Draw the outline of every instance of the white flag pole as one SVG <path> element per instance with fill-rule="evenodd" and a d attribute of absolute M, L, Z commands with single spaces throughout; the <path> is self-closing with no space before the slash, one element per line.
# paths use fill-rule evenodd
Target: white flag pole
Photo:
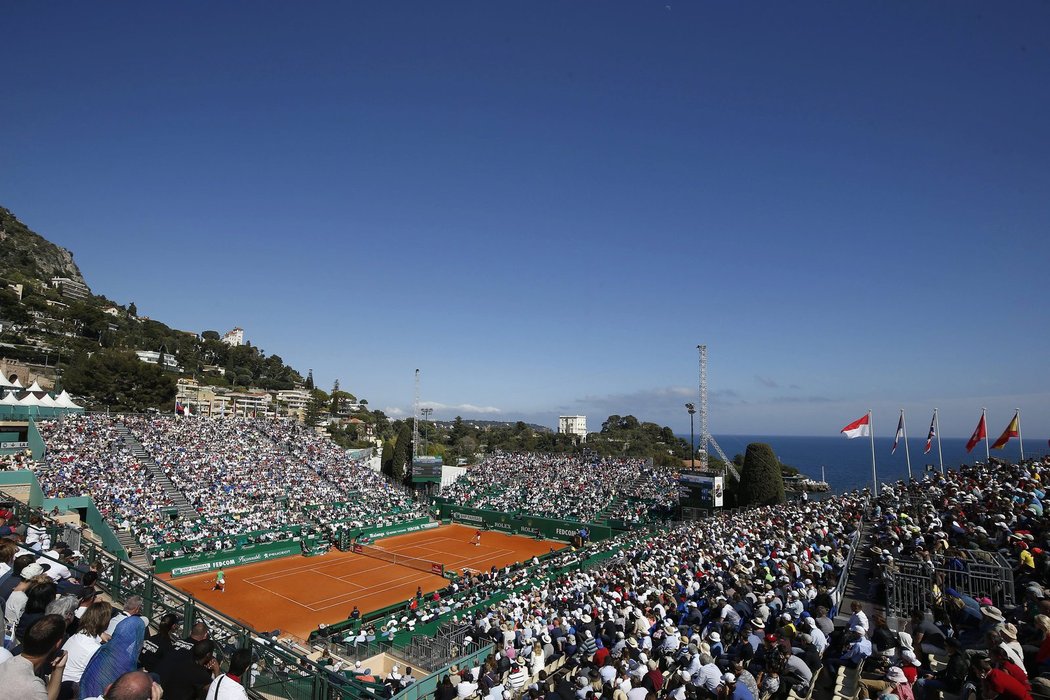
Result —
<path fill-rule="evenodd" d="M 1020 414 L 1020 409 L 1017 407 L 1016 412 L 1018 435 L 1021 461 L 1024 462 L 1023 438 L 1021 433 Z"/>
<path fill-rule="evenodd" d="M 874 433 L 872 415 L 872 410 L 869 408 L 868 415 L 868 422 L 869 434 L 871 445 L 872 462 L 873 482 L 873 498 L 878 498 L 878 487 L 876 465 L 876 461 L 874 441 Z"/>
<path fill-rule="evenodd" d="M 986 417 L 986 408 L 982 406 L 982 421 L 985 432 L 984 441 L 985 439 L 986 453 L 986 462 L 990 462 L 990 454 L 988 434 L 988 425 Z"/>
<path fill-rule="evenodd" d="M 938 414 L 938 409 L 934 408 L 934 419 L 938 450 L 939 463 L 942 476 L 945 474 L 941 443 L 941 438 Z"/>
<path fill-rule="evenodd" d="M 906 426 L 905 410 L 902 407 L 901 412 L 901 418 L 903 431 L 904 435 L 903 436 L 905 444 L 906 459 L 909 479 L 909 483 L 912 478 L 912 472 L 910 460 L 910 454 Z"/>

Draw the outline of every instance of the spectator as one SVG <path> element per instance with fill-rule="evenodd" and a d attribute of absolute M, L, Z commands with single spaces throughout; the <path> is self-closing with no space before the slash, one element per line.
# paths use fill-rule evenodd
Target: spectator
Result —
<path fill-rule="evenodd" d="M 69 697 L 78 697 L 80 679 L 89 661 L 102 644 L 111 638 L 105 631 L 111 618 L 111 606 L 103 602 L 96 602 L 86 611 L 80 620 L 80 629 L 66 641 L 62 648 L 67 654 L 67 660 L 62 678 L 63 685 L 69 685 L 74 694 Z"/>
<path fill-rule="evenodd" d="M 7 697 L 23 700 L 45 700 L 58 698 L 67 655 L 60 653 L 65 631 L 65 621 L 56 615 L 41 617 L 27 630 L 23 640 L 22 653 L 0 664 L 0 686 Z M 46 684 L 43 678 L 46 674 L 48 678 Z"/>
<path fill-rule="evenodd" d="M 102 695 L 108 686 L 126 673 L 136 670 L 145 634 L 145 624 L 139 616 L 125 618 L 116 627 L 109 641 L 97 650 L 86 665 L 80 679 L 80 691 L 82 697 Z"/>

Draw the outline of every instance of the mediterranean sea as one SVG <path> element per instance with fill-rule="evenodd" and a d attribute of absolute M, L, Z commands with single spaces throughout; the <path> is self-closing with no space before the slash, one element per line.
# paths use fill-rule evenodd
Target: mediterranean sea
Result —
<path fill-rule="evenodd" d="M 870 485 L 872 477 L 871 448 L 870 438 L 847 439 L 843 436 L 823 436 L 815 437 L 793 436 L 717 435 L 715 439 L 729 458 L 744 453 L 748 444 L 754 442 L 769 443 L 782 463 L 795 467 L 803 474 L 815 480 L 821 480 L 821 466 L 833 493 L 840 493 Z M 893 437 L 875 437 L 876 467 L 880 483 L 891 482 L 908 477 L 903 439 L 891 456 Z M 965 449 L 967 438 L 941 438 L 945 470 L 985 459 L 985 449 L 983 441 L 968 454 Z M 912 474 L 920 478 L 928 465 L 938 466 L 937 444 L 935 439 L 930 453 L 924 455 L 925 431 L 921 438 L 909 436 Z M 1046 438 L 1025 439 L 1025 458 L 1042 457 L 1050 453 Z M 992 457 L 1016 461 L 1020 458 L 1018 441 L 1013 438 L 1003 450 L 991 450 Z M 677 435 L 688 443 L 690 435 Z M 993 443 L 998 434 L 989 437 Z"/>

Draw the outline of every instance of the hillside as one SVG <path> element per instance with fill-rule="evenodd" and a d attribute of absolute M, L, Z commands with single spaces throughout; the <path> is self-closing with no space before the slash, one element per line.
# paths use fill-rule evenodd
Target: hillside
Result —
<path fill-rule="evenodd" d="M 277 355 L 267 355 L 249 343 L 233 347 L 222 342 L 217 331 L 176 330 L 159 321 L 139 316 L 134 303 L 121 304 L 96 294 L 74 290 L 75 295 L 51 287 L 50 278 L 60 276 L 87 285 L 70 252 L 50 242 L 17 219 L 8 209 L 0 209 L 0 357 L 30 365 L 35 374 L 56 380 L 61 376 L 69 377 L 68 389 L 98 403 L 139 410 L 146 405 L 169 407 L 177 375 L 197 377 L 203 384 L 272 390 L 290 389 L 301 384 L 304 378 Z M 139 375 L 134 382 L 153 384 L 159 389 L 141 401 L 114 402 L 110 400 L 112 387 L 104 386 L 113 374 L 123 374 L 122 381 L 132 380 L 128 373 Z M 155 365 L 146 365 L 135 358 L 134 351 L 163 351 L 172 357 L 175 367 L 166 373 Z"/>
<path fill-rule="evenodd" d="M 66 277 L 78 282 L 86 284 L 71 252 L 52 243 L 30 229 L 5 208 L 0 207 L 0 275 L 16 283 L 23 283 L 38 280 L 46 284 L 53 277 Z"/>

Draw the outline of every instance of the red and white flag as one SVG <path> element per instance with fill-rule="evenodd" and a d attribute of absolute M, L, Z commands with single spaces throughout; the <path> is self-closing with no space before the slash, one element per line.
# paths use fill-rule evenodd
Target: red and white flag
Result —
<path fill-rule="evenodd" d="M 891 454 L 895 454 L 897 448 L 900 440 L 904 435 L 904 424 L 903 411 L 900 417 L 891 451 Z"/>
<path fill-rule="evenodd" d="M 849 424 L 843 428 L 840 432 L 845 435 L 848 439 L 870 436 L 870 414 L 865 414 L 864 416 Z"/>
<path fill-rule="evenodd" d="M 986 423 L 984 414 L 983 413 L 976 428 L 966 446 L 967 453 L 971 452 L 974 447 L 983 439 L 987 437 Z"/>

